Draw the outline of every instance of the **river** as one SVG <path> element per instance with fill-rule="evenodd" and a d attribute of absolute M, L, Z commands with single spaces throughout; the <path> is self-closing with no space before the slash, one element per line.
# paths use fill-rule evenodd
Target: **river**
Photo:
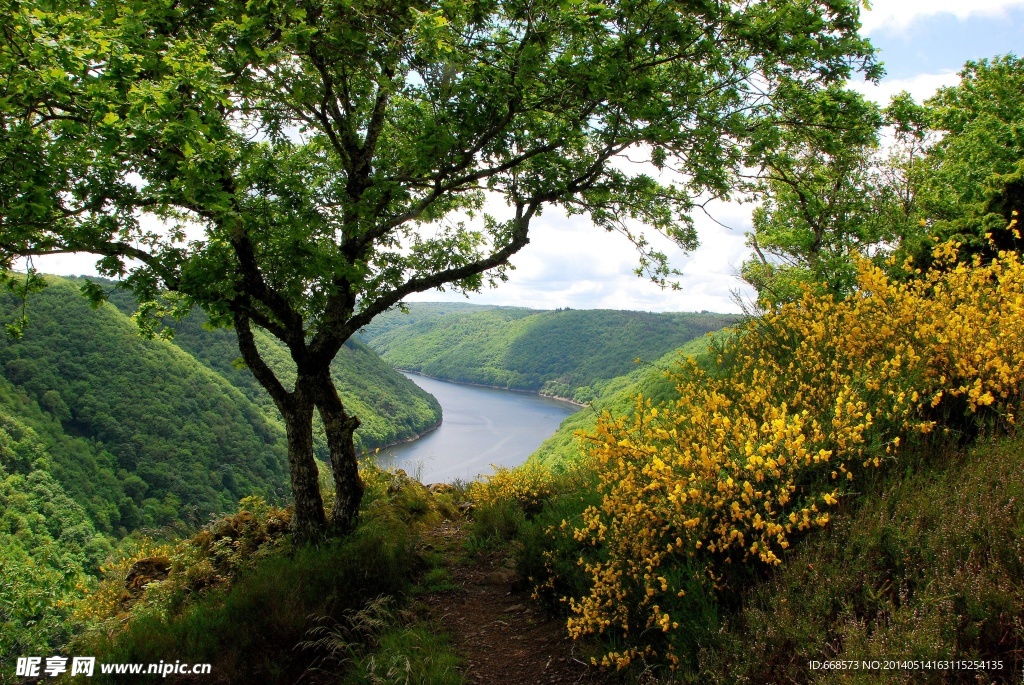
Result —
<path fill-rule="evenodd" d="M 476 479 L 479 475 L 493 473 L 492 465 L 511 467 L 521 464 L 557 429 L 563 419 L 579 410 L 576 405 L 531 394 L 448 382 L 405 372 L 407 377 L 438 399 L 443 411 L 443 421 L 439 428 L 414 441 L 382 449 L 376 460 L 384 468 L 401 468 L 424 483 L 445 482 Z"/>

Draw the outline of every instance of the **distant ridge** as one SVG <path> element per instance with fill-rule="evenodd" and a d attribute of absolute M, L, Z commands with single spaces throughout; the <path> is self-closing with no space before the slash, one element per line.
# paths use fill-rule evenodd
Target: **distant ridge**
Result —
<path fill-rule="evenodd" d="M 585 403 L 602 394 L 605 385 L 614 378 L 632 372 L 637 358 L 648 363 L 696 338 L 736 322 L 739 316 L 710 313 L 657 313 L 611 310 L 537 310 L 513 307 L 478 306 L 465 303 L 409 303 L 407 314 L 397 310 L 385 313 L 361 331 L 359 335 L 387 361 L 396 367 L 447 380 L 531 391 Z"/>

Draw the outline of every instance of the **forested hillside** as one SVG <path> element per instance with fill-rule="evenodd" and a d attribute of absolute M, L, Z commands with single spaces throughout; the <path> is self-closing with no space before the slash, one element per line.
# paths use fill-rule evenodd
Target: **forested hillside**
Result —
<path fill-rule="evenodd" d="M 288 496 L 283 431 L 274 408 L 247 371 L 232 366 L 238 355 L 233 331 L 203 329 L 204 318 L 197 314 L 178 323 L 175 342 L 142 339 L 125 312 L 109 304 L 92 310 L 72 279 L 50 278 L 48 287 L 28 300 L 30 323 L 20 340 L 0 340 L 0 360 L 5 378 L 13 385 L 8 394 L 27 406 L 38 406 L 29 420 L 52 456 L 51 472 L 69 494 L 84 507 L 101 531 L 118 535 L 143 526 L 167 525 L 181 520 L 193 524 L 234 506 L 240 498 L 256 493 L 277 500 Z M 358 446 L 368 449 L 409 437 L 437 423 L 441 412 L 434 399 L 381 362 L 373 352 L 356 342 L 342 349 L 334 368 L 351 409 L 363 420 Z M 260 337 L 265 350 L 284 369 L 287 357 L 268 337 Z M 8 294 L 0 302 L 7 317 L 19 309 L 19 303 Z M 115 295 L 114 302 L 127 311 L 135 306 Z"/>
<path fill-rule="evenodd" d="M 736 316 L 708 313 L 655 313 L 603 310 L 569 310 L 544 311 L 507 307 L 476 307 L 464 304 L 432 303 L 411 303 L 407 313 L 392 311 L 378 318 L 360 334 L 388 362 L 398 367 L 443 379 L 539 392 L 587 403 L 604 392 L 609 380 L 634 371 L 636 358 L 651 362 L 690 340 L 735 322 Z"/>
<path fill-rule="evenodd" d="M 582 431 L 592 432 L 600 415 L 605 412 L 615 416 L 632 415 L 636 396 L 640 395 L 659 405 L 671 399 L 676 391 L 671 371 L 687 358 L 694 358 L 701 362 L 706 361 L 710 343 L 713 339 L 722 340 L 730 334 L 727 329 L 712 335 L 694 339 L 677 349 L 671 351 L 652 363 L 642 365 L 625 375 L 609 380 L 587 407 L 565 419 L 554 434 L 542 443 L 530 460 L 556 470 L 571 468 L 581 460 L 583 449 L 576 433 Z"/>
<path fill-rule="evenodd" d="M 359 417 L 361 424 L 355 435 L 356 450 L 366 452 L 417 436 L 441 421 L 441 409 L 435 398 L 401 375 L 358 339 L 353 338 L 345 344 L 331 365 L 332 376 L 347 410 Z M 262 408 L 269 422 L 280 424 L 280 416 L 270 397 L 248 369 L 238 364 L 240 358 L 236 333 L 230 328 L 212 329 L 206 326 L 207 318 L 200 310 L 173 324 L 173 343 L 222 377 L 242 392 L 248 400 Z M 282 342 L 257 329 L 254 334 L 261 353 L 286 385 L 294 384 L 294 364 Z M 96 279 L 90 279 L 103 283 L 110 292 L 110 302 L 127 315 L 133 314 L 138 306 L 130 294 L 111 287 L 112 283 Z M 318 457 L 326 461 L 328 457 L 326 442 L 321 426 L 317 425 L 315 438 Z"/>
<path fill-rule="evenodd" d="M 57 420 L 64 434 L 80 437 L 94 445 L 95 464 L 82 465 L 90 458 L 73 449 L 53 453 L 55 473 L 68 490 L 78 497 L 99 500 L 114 530 L 122 532 L 143 526 L 164 525 L 180 520 L 197 523 L 255 492 L 277 499 L 287 494 L 287 475 L 281 430 L 266 418 L 264 412 L 218 375 L 170 343 L 141 339 L 133 323 L 110 304 L 93 310 L 71 282 L 53 278 L 46 289 L 30 298 L 30 323 L 20 341 L 0 340 L 0 363 L 5 377 Z M 7 317 L 19 307 L 13 296 L 4 296 L 0 304 Z M 100 479 L 106 486 L 96 484 L 89 471 L 115 475 Z M 42 440 L 55 442 L 60 439 L 46 435 Z"/>
<path fill-rule="evenodd" d="M 66 640 L 72 632 L 68 619 L 72 609 L 64 599 L 78 594 L 87 574 L 98 574 L 99 566 L 112 549 L 109 540 L 97 531 L 91 519 L 99 519 L 108 527 L 112 524 L 101 499 L 104 495 L 124 497 L 122 485 L 112 472 L 97 467 L 98 450 L 86 440 L 64 437 L 56 420 L 4 380 L 0 378 L 0 636 L 0 663 L 9 664 L 15 656 L 41 652 Z M 89 513 L 76 500 L 84 494 L 91 494 Z M 61 481 L 76 488 L 76 499 L 68 495 Z M 118 500 L 111 501 L 116 511 Z M 77 455 L 80 463 L 70 458 Z"/>

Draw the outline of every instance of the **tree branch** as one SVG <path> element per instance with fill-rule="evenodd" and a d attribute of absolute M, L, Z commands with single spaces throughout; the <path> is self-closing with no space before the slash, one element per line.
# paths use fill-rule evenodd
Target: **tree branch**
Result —
<path fill-rule="evenodd" d="M 234 312 L 234 323 L 243 360 L 261 385 L 267 390 L 279 410 L 284 414 L 290 409 L 291 395 L 284 387 L 280 381 L 261 356 L 255 343 L 249 317 L 247 313 L 239 309 Z"/>

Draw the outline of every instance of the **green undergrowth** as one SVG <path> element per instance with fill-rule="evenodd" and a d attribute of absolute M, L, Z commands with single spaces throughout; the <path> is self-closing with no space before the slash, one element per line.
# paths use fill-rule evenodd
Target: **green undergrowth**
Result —
<path fill-rule="evenodd" d="M 833 525 L 805 542 L 769 579 L 745 592 L 741 610 L 725 618 L 717 635 L 708 640 L 690 674 L 694 683 L 873 683 L 1020 682 L 1024 665 L 1024 435 L 1019 434 L 940 454 L 922 454 L 902 462 L 902 470 L 888 475 L 833 520 Z M 881 669 L 840 672 L 809 669 L 810 661 L 881 662 Z M 971 665 L 961 668 L 884 668 L 886 661 L 911 662 L 961 661 Z M 987 662 L 988 668 L 976 669 L 977 662 Z"/>
<path fill-rule="evenodd" d="M 258 498 L 244 499 L 237 513 L 215 521 L 190 539 L 164 544 L 142 541 L 105 566 L 101 587 L 82 602 L 76 616 L 90 627 L 70 644 L 67 653 L 97 655 L 97 662 L 153 663 L 166 662 L 210 663 L 217 682 L 293 683 L 298 681 L 352 683 L 460 683 L 456 659 L 444 635 L 416 608 L 415 595 L 445 587 L 446 578 L 441 558 L 424 549 L 421 532 L 446 518 L 457 517 L 462 490 L 434 494 L 402 472 L 386 472 L 367 466 L 362 472 L 367 489 L 358 529 L 343 539 L 295 547 L 287 531 L 290 511 L 268 505 Z"/>
<path fill-rule="evenodd" d="M 830 526 L 798 541 L 777 569 L 751 574 L 733 573 L 726 590 L 717 593 L 697 584 L 686 594 L 686 656 L 675 673 L 639 664 L 621 674 L 628 683 L 1019 683 L 1024 669 L 1024 434 L 985 439 L 967 448 L 929 443 L 909 451 L 887 471 L 872 474 L 835 512 Z M 520 577 L 552 614 L 569 615 L 561 598 L 585 596 L 591 580 L 577 563 L 584 543 L 551 532 L 579 528 L 585 508 L 601 505 L 584 467 L 577 470 L 569 487 L 553 487 L 543 500 L 526 507 L 507 483 L 497 485 L 500 494 L 477 491 L 479 499 L 471 529 L 477 548 L 504 549 L 515 558 Z M 873 669 L 833 671 L 810 668 L 811 661 L 840 661 L 878 667 Z M 581 654 L 616 646 L 582 643 Z M 942 662 L 960 661 L 961 668 L 938 668 Z M 510 481 L 524 481 L 512 472 L 504 477 Z M 906 668 L 898 662 L 916 662 L 919 668 Z"/>

